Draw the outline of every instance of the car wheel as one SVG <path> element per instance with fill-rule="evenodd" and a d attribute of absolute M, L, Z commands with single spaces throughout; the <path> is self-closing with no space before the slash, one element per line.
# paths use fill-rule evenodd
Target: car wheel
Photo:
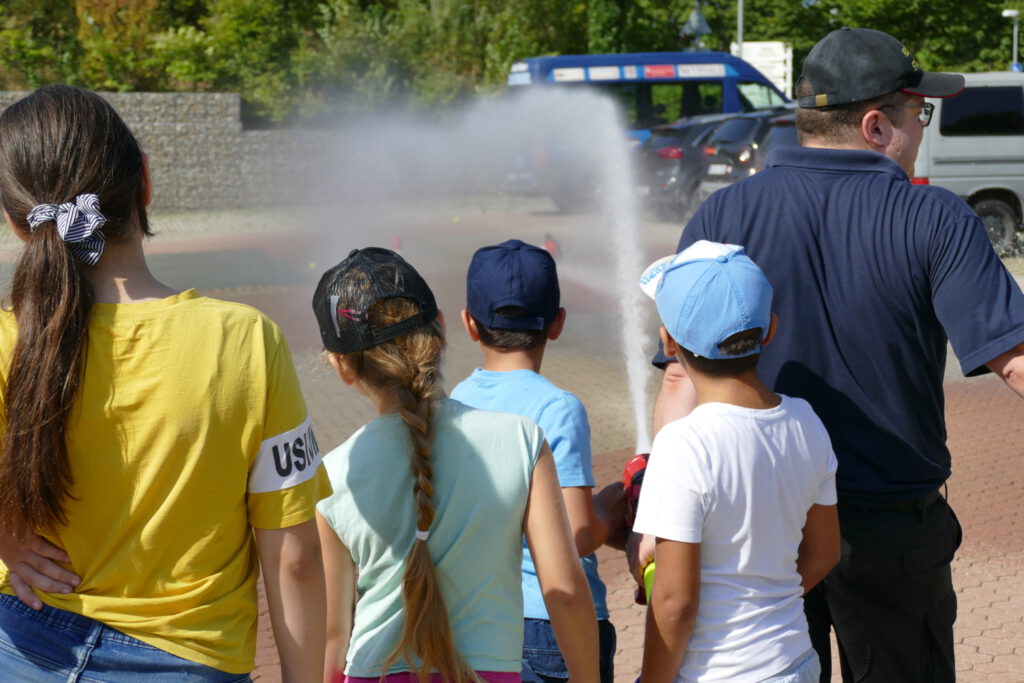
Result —
<path fill-rule="evenodd" d="M 1016 236 L 1020 223 L 1020 219 L 1012 206 L 1002 200 L 989 198 L 978 201 L 972 207 L 982 220 L 994 248 L 1000 256 L 1006 255 L 1013 250 L 1016 245 Z"/>

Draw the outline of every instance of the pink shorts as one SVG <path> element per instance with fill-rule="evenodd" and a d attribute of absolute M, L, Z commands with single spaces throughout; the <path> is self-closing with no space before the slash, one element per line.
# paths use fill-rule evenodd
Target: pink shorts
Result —
<path fill-rule="evenodd" d="M 409 671 L 386 676 L 382 679 L 375 677 L 358 677 L 344 676 L 344 683 L 377 683 L 382 680 L 386 683 L 418 683 L 417 677 Z M 521 683 L 520 672 L 496 672 L 478 671 L 477 674 L 487 683 Z M 433 674 L 430 679 L 430 683 L 443 683 L 440 674 Z"/>

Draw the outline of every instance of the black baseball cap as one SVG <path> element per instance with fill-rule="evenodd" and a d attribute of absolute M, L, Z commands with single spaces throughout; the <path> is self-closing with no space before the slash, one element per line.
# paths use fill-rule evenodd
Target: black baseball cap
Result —
<path fill-rule="evenodd" d="M 959 74 L 923 71 L 914 56 L 895 38 L 883 32 L 870 29 L 844 27 L 828 34 L 812 48 L 803 65 L 802 77 L 812 89 L 813 95 L 800 97 L 797 102 L 801 108 L 816 108 L 864 101 L 897 91 L 927 97 L 950 97 L 964 90 L 964 77 Z"/>
<path fill-rule="evenodd" d="M 433 293 L 418 272 L 396 252 L 383 248 L 369 247 L 351 251 L 346 259 L 323 274 L 314 293 L 312 304 L 325 350 L 340 353 L 351 353 L 369 348 L 389 339 L 409 333 L 436 318 L 438 311 Z M 419 303 L 420 310 L 417 314 L 384 327 L 370 328 L 369 310 L 376 302 L 389 298 L 407 298 Z"/>
<path fill-rule="evenodd" d="M 496 246 L 483 247 L 474 254 L 467 275 L 467 309 L 472 317 L 485 327 L 497 329 L 544 330 L 557 318 L 560 304 L 560 293 L 555 262 L 550 253 L 544 249 L 513 238 Z M 522 314 L 515 317 L 500 315 L 496 311 L 508 307 L 523 308 Z"/>

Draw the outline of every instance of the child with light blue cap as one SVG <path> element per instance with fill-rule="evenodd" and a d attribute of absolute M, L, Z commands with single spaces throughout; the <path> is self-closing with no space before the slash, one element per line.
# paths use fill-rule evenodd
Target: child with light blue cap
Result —
<path fill-rule="evenodd" d="M 689 415 L 662 428 L 654 439 L 633 531 L 655 536 L 657 572 L 649 598 L 642 681 L 748 680 L 787 683 L 817 683 L 821 667 L 810 641 L 801 597 L 839 561 L 839 544 L 835 484 L 836 459 L 824 427 L 805 400 L 772 393 L 755 373 L 761 349 L 771 341 L 777 322 L 771 311 L 772 287 L 762 271 L 738 246 L 699 241 L 681 253 L 655 262 L 641 275 L 641 289 L 656 301 L 665 351 L 683 363 L 697 390 L 697 406 Z"/>
<path fill-rule="evenodd" d="M 659 314 L 668 332 L 675 341 L 696 355 L 710 359 L 738 358 L 756 354 L 770 333 L 772 321 L 771 308 L 772 288 L 763 272 L 745 253 L 743 247 L 700 241 L 679 254 L 657 261 L 644 272 L 641 281 L 641 288 L 655 300 Z M 719 348 L 722 343 L 735 334 L 756 328 L 762 331 L 760 341 L 744 351 L 732 352 Z"/>

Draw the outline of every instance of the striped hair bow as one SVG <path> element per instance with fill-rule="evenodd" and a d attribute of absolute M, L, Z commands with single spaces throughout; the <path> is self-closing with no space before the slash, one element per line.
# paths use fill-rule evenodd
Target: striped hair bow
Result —
<path fill-rule="evenodd" d="M 100 211 L 98 195 L 93 194 L 81 194 L 76 197 L 75 201 L 58 204 L 38 204 L 27 214 L 27 221 L 33 233 L 43 223 L 51 221 L 56 223 L 58 234 L 67 245 L 73 257 L 82 263 L 95 266 L 103 252 L 105 237 L 99 229 L 107 220 Z"/>

